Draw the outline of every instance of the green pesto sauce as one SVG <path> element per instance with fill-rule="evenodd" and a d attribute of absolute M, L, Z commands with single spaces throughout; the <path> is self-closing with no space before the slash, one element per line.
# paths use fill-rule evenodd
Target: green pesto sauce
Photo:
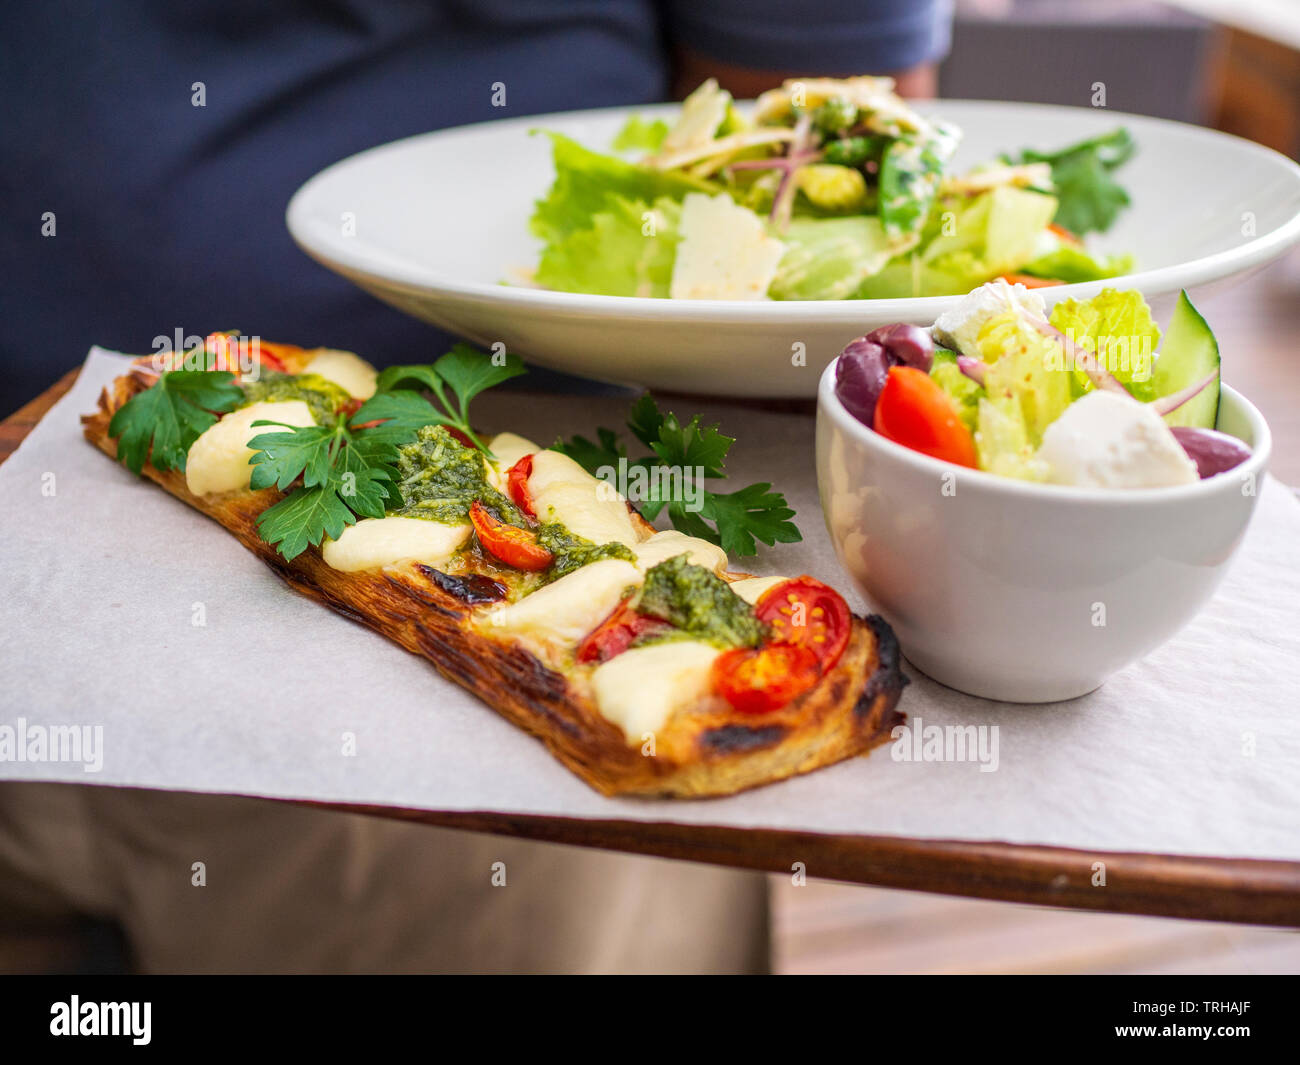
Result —
<path fill-rule="evenodd" d="M 416 439 L 398 449 L 399 488 L 404 505 L 391 513 L 449 524 L 469 523 L 469 507 L 476 499 L 495 517 L 510 524 L 522 526 L 526 524 L 524 516 L 513 503 L 488 482 L 486 459 L 483 451 L 466 447 L 454 438 L 444 426 L 424 426 L 417 430 Z"/>
<path fill-rule="evenodd" d="M 598 545 L 569 531 L 562 523 L 550 522 L 541 525 L 537 530 L 537 539 L 540 546 L 555 554 L 555 559 L 545 572 L 548 580 L 554 580 L 596 561 L 614 558 L 635 562 L 636 556 L 629 548 L 617 541 Z"/>
<path fill-rule="evenodd" d="M 418 430 L 414 441 L 399 448 L 398 468 L 403 506 L 389 513 L 450 524 L 468 523 L 470 505 L 477 500 L 498 520 L 520 528 L 530 529 L 530 522 L 514 502 L 490 484 L 485 453 L 462 445 L 442 426 L 425 426 Z M 614 557 L 634 562 L 636 555 L 627 547 L 618 543 L 596 544 L 569 531 L 561 522 L 546 522 L 534 529 L 538 543 L 555 556 L 553 563 L 540 573 L 523 573 L 495 560 L 473 540 L 459 554 L 459 565 L 502 581 L 511 589 L 513 600 L 595 561 Z"/>
<path fill-rule="evenodd" d="M 733 591 L 728 583 L 706 568 L 689 563 L 686 553 L 668 559 L 649 570 L 641 594 L 638 611 L 668 621 L 677 631 L 667 636 L 649 637 L 644 643 L 661 642 L 666 639 L 697 639 L 725 648 L 755 646 L 764 638 L 766 627 L 754 614 L 753 607 Z"/>
<path fill-rule="evenodd" d="M 318 426 L 334 425 L 337 411 L 351 399 L 349 393 L 340 386 L 319 375 L 310 373 L 295 375 L 264 371 L 258 379 L 241 383 L 246 399 L 243 407 L 258 402 L 274 402 L 300 400 L 306 403 Z"/>

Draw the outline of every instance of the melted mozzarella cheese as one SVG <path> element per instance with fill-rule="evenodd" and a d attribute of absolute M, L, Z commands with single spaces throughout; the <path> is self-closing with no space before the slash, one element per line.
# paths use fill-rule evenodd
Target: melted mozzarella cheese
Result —
<path fill-rule="evenodd" d="M 507 474 L 510 468 L 522 458 L 539 450 L 538 446 L 526 438 L 510 432 L 502 432 L 491 438 L 490 444 L 495 460 L 487 462 L 487 479 L 492 486 L 504 494 L 509 495 Z"/>
<path fill-rule="evenodd" d="M 501 432 L 490 439 L 490 447 L 495 457 L 497 467 L 503 472 L 507 471 L 524 456 L 540 451 L 539 446 L 526 438 L 510 432 Z"/>
<path fill-rule="evenodd" d="M 252 422 L 260 420 L 270 420 L 298 427 L 315 425 L 315 421 L 307 405 L 299 400 L 258 402 L 226 414 L 199 436 L 189 450 L 186 462 L 186 485 L 194 495 L 205 495 L 248 488 L 252 470 L 249 461 L 254 452 L 247 446 L 249 440 L 264 433 L 276 432 L 275 427 L 253 427 Z"/>
<path fill-rule="evenodd" d="M 690 563 L 718 572 L 726 569 L 728 557 L 721 548 L 700 538 L 692 537 L 675 530 L 669 530 L 656 533 L 632 547 L 633 553 L 637 556 L 637 567 L 646 571 L 663 561 L 681 554 L 686 554 Z"/>
<path fill-rule="evenodd" d="M 420 562 L 433 566 L 444 564 L 469 537 L 471 526 L 467 524 L 452 525 L 423 519 L 389 515 L 383 518 L 365 518 L 346 528 L 337 541 L 325 539 L 321 547 L 323 560 L 335 570 L 354 572 L 407 562 Z"/>
<path fill-rule="evenodd" d="M 541 642 L 568 647 L 574 646 L 613 611 L 627 590 L 642 583 L 642 575 L 631 563 L 617 559 L 606 559 L 589 564 L 543 587 L 514 603 L 491 608 L 483 612 L 477 623 L 488 631 L 532 638 Z"/>
<path fill-rule="evenodd" d="M 302 373 L 314 373 L 329 380 L 343 388 L 354 398 L 369 399 L 376 391 L 377 372 L 374 366 L 353 353 L 334 349 L 319 349 L 303 369 Z"/>
<path fill-rule="evenodd" d="M 730 584 L 730 589 L 747 602 L 753 605 L 771 588 L 789 579 L 785 577 L 778 576 L 774 577 L 753 577 L 740 580 Z"/>
<path fill-rule="evenodd" d="M 621 728 L 631 743 L 641 743 L 643 734 L 661 729 L 676 709 L 698 702 L 712 692 L 711 673 L 712 665 L 721 652 L 717 647 L 698 641 L 672 641 L 626 651 L 597 667 L 592 673 L 591 681 L 596 707 L 603 716 Z"/>
<path fill-rule="evenodd" d="M 598 545 L 613 542 L 634 546 L 640 539 L 632 522 L 625 500 L 613 487 L 595 478 L 569 457 L 552 450 L 542 450 L 535 453 L 528 488 L 540 521 L 559 521 L 571 532 Z"/>

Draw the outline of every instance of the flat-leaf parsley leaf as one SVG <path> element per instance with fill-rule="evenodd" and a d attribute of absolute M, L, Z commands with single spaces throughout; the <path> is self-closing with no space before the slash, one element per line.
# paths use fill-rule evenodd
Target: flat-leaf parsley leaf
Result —
<path fill-rule="evenodd" d="M 631 460 L 628 466 L 639 466 L 651 471 L 676 472 L 676 476 L 651 477 L 647 498 L 635 500 L 646 517 L 652 521 L 666 508 L 670 522 L 679 531 L 720 545 L 729 553 L 741 557 L 756 555 L 756 543 L 798 542 L 803 538 L 791 520 L 796 515 L 781 493 L 771 491 L 770 483 L 757 483 L 731 493 L 716 493 L 701 489 L 697 500 L 687 486 L 688 477 L 725 478 L 725 459 L 735 439 L 720 432 L 717 425 L 704 425 L 698 415 L 683 425 L 672 412 L 663 413 L 649 394 L 642 396 L 628 413 L 628 429 L 654 454 Z M 617 467 L 619 460 L 627 457 L 625 449 L 614 430 L 597 429 L 598 444 L 580 435 L 553 445 L 594 474 L 602 467 Z"/>
<path fill-rule="evenodd" d="M 151 387 L 135 395 L 113 414 L 107 433 L 118 440 L 118 458 L 139 476 L 146 461 L 161 471 L 185 469 L 188 450 L 199 436 L 216 422 L 218 414 L 231 410 L 245 399 L 243 391 L 233 383 L 234 374 L 224 371 L 179 370 L 162 373 Z"/>

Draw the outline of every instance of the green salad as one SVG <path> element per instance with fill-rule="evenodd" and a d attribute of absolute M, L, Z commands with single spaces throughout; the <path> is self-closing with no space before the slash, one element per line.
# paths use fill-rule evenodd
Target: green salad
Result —
<path fill-rule="evenodd" d="M 540 287 L 580 293 L 685 299 L 831 300 L 962 294 L 998 276 L 1033 287 L 1114 277 L 1132 269 L 1131 256 L 1099 256 L 1088 250 L 1083 237 L 1109 228 L 1130 200 L 1114 174 L 1135 151 L 1124 128 L 1055 151 L 1021 150 L 959 174 L 950 166 L 961 132 L 950 124 L 921 115 L 895 94 L 889 78 L 793 79 L 762 95 L 748 118 L 712 79 L 686 98 L 674 123 L 632 116 L 604 154 L 550 131 L 556 177 L 550 191 L 536 206 L 530 228 L 544 245 L 532 279 Z"/>

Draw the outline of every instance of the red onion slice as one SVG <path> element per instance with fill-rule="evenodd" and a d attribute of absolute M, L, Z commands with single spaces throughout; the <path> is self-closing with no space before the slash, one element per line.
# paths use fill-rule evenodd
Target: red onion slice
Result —
<path fill-rule="evenodd" d="M 784 169 L 781 181 L 775 194 L 769 220 L 777 226 L 779 232 L 784 232 L 792 213 L 797 187 L 795 177 L 798 165 L 787 165 Z M 807 112 L 799 118 L 794 128 L 794 137 L 790 143 L 787 155 L 792 162 L 812 147 L 810 139 L 812 115 Z"/>
<path fill-rule="evenodd" d="M 1218 377 L 1219 371 L 1217 367 L 1203 379 L 1183 389 L 1150 402 L 1149 406 L 1159 414 L 1165 415 L 1177 409 L 1197 395 Z"/>
<path fill-rule="evenodd" d="M 956 359 L 957 366 L 963 374 L 984 388 L 988 366 L 980 360 L 967 356 L 959 355 Z"/>
<path fill-rule="evenodd" d="M 1080 369 L 1082 369 L 1096 388 L 1129 395 L 1128 391 L 1120 381 L 1100 366 L 1094 353 L 1073 343 L 1066 335 L 1051 325 L 1050 321 L 1033 316 L 1026 316 L 1028 321 L 1043 335 L 1061 344 L 1067 357 Z"/>

